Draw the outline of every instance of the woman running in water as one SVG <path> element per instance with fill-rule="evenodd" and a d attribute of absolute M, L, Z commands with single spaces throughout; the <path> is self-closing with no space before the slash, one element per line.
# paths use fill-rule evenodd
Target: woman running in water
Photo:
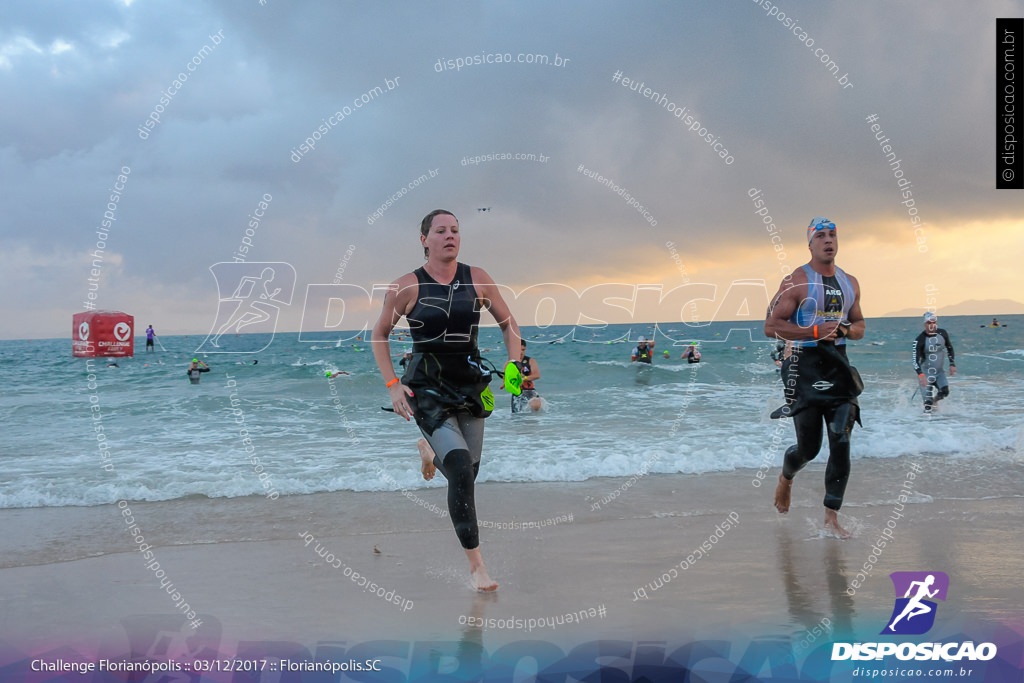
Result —
<path fill-rule="evenodd" d="M 488 386 L 491 374 L 482 366 L 476 341 L 481 308 L 486 308 L 501 328 L 510 363 L 521 342 L 519 329 L 493 280 L 484 270 L 457 262 L 460 244 L 459 222 L 450 211 L 434 210 L 423 219 L 420 229 L 426 264 L 392 283 L 385 297 L 381 315 L 373 330 L 372 349 L 397 414 L 408 420 L 413 417 L 433 451 L 421 447 L 423 479 L 430 480 L 438 469 L 448 480 L 448 508 L 453 524 L 470 564 L 472 583 L 477 590 L 494 591 L 498 584 L 488 575 L 481 554 L 473 488 L 481 460 L 484 420 L 492 411 L 494 398 Z M 402 316 L 406 316 L 413 342 L 413 352 L 401 381 L 396 376 L 390 354 L 389 335 Z"/>

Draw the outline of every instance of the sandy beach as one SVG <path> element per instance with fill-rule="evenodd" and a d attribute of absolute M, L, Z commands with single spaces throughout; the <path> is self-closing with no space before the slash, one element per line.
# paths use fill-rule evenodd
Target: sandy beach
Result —
<path fill-rule="evenodd" d="M 594 480 L 561 484 L 484 484 L 477 490 L 485 560 L 501 588 L 492 596 L 470 591 L 465 562 L 444 511 L 443 488 L 383 493 L 332 493 L 278 498 L 202 499 L 75 508 L 3 510 L 0 630 L 7 665 L 44 652 L 73 651 L 88 659 L 109 652 L 175 656 L 201 651 L 235 657 L 261 640 L 268 649 L 311 658 L 324 643 L 386 640 L 475 642 L 487 650 L 515 641 L 543 641 L 566 649 L 597 638 L 658 641 L 790 639 L 804 653 L 836 639 L 875 639 L 894 602 L 889 572 L 942 568 L 950 577 L 950 594 L 929 637 L 937 640 L 986 623 L 1007 638 L 1024 630 L 1024 590 L 1018 578 L 1024 550 L 1017 541 L 1024 516 L 1018 497 L 1024 466 L 1010 461 L 999 484 L 961 478 L 961 496 L 951 496 L 956 461 L 935 456 L 857 461 L 842 516 L 855 536 L 844 542 L 821 533 L 822 466 L 816 462 L 796 479 L 792 512 L 782 517 L 771 508 L 771 485 L 754 486 L 757 471 Z M 898 500 L 909 471 L 919 471 L 905 505 Z M 145 540 L 136 545 L 124 509 Z"/>

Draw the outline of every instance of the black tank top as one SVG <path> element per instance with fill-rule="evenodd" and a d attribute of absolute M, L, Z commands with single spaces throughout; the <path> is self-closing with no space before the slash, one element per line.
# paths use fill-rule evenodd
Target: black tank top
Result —
<path fill-rule="evenodd" d="M 522 390 L 531 390 L 535 388 L 534 383 L 530 380 L 526 378 L 526 375 L 530 374 L 532 371 L 530 363 L 531 357 L 524 355 L 522 363 L 522 372 L 523 378 L 521 386 Z"/>
<path fill-rule="evenodd" d="M 480 317 L 477 296 L 472 282 L 470 266 L 458 262 L 454 280 L 449 284 L 438 283 L 421 267 L 414 271 L 418 281 L 418 297 L 414 308 L 406 315 L 412 337 L 414 353 L 475 353 L 477 349 L 477 333 Z"/>
<path fill-rule="evenodd" d="M 841 316 L 844 308 L 843 293 L 837 277 L 833 276 L 822 276 L 822 284 L 824 288 L 824 294 L 823 299 L 824 307 L 823 311 L 827 317 L 834 319 Z"/>

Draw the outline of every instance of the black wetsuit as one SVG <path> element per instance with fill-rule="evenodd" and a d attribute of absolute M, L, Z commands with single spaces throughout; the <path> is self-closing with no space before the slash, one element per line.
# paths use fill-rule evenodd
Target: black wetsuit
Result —
<path fill-rule="evenodd" d="M 483 418 L 489 416 L 494 403 L 489 387 L 490 375 L 481 365 L 476 342 L 480 308 L 468 265 L 458 263 L 454 280 L 449 284 L 439 284 L 422 268 L 417 269 L 418 291 L 416 305 L 406 316 L 413 340 L 413 353 L 401 382 L 414 391 L 409 400 L 417 423 L 435 453 L 434 464 L 447 479 L 449 513 L 461 544 L 467 550 L 480 546 L 473 485 L 479 469 L 483 437 Z"/>
<path fill-rule="evenodd" d="M 211 370 L 207 367 L 201 367 L 191 368 L 191 367 L 186 371 L 190 381 L 193 384 L 200 384 L 201 377 L 201 373 L 209 372 Z"/>
<path fill-rule="evenodd" d="M 651 364 L 653 355 L 650 347 L 638 345 L 634 352 L 636 358 L 636 362 L 641 362 Z"/>
<path fill-rule="evenodd" d="M 850 438 L 854 422 L 859 423 L 859 404 L 856 397 L 863 388 L 859 376 L 846 359 L 845 340 L 841 343 L 804 341 L 795 342 L 792 355 L 783 362 L 782 372 L 787 401 L 781 412 L 793 418 L 797 443 L 785 452 L 782 476 L 790 480 L 821 450 L 823 425 L 828 429 L 829 453 L 825 475 L 825 507 L 838 511 L 841 507 L 850 471 Z M 810 284 L 808 297 L 791 320 L 805 326 L 846 319 L 854 297 L 852 285 L 842 271 L 837 268 L 837 276 L 823 277 L 805 266 Z"/>
<path fill-rule="evenodd" d="M 937 328 L 935 334 L 930 335 L 923 331 L 915 340 L 913 345 L 915 373 L 926 376 L 926 385 L 922 390 L 925 412 L 931 412 L 935 403 L 949 395 L 949 386 L 944 370 L 945 357 L 948 356 L 950 368 L 955 368 L 955 354 L 948 332 L 942 328 Z"/>

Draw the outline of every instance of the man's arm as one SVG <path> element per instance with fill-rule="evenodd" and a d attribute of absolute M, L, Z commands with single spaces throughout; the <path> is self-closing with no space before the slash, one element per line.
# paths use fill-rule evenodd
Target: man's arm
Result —
<path fill-rule="evenodd" d="M 531 381 L 538 380 L 541 376 L 538 364 L 536 358 L 530 358 L 530 364 L 531 372 L 525 377 Z"/>
<path fill-rule="evenodd" d="M 915 338 L 913 345 L 913 364 L 915 372 L 918 376 L 923 375 L 921 364 L 924 360 L 924 341 L 925 333 L 923 332 Z"/>
<path fill-rule="evenodd" d="M 865 336 L 866 326 L 866 322 L 861 310 L 860 301 L 860 289 L 858 280 L 852 276 L 848 275 L 848 277 L 854 290 L 854 301 L 848 313 L 847 320 L 851 325 L 844 336 L 852 340 L 857 340 L 861 339 Z"/>
<path fill-rule="evenodd" d="M 764 328 L 764 332 L 767 337 L 792 341 L 801 341 L 815 339 L 813 328 L 805 328 L 789 320 L 795 312 L 807 290 L 806 274 L 801 269 L 795 272 L 781 283 L 779 288 L 768 309 Z M 827 334 L 834 333 L 835 326 L 819 326 L 818 339 L 828 338 Z"/>
<path fill-rule="evenodd" d="M 950 370 L 951 376 L 956 376 L 956 368 L 954 350 L 948 332 L 942 329 L 941 333 L 942 333 L 949 360 Z"/>

